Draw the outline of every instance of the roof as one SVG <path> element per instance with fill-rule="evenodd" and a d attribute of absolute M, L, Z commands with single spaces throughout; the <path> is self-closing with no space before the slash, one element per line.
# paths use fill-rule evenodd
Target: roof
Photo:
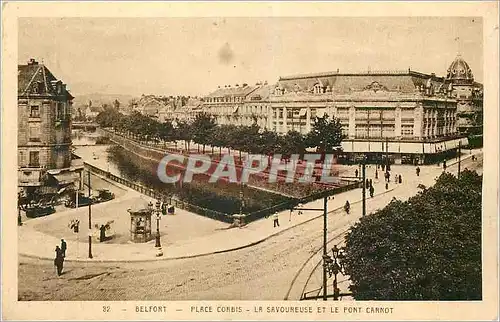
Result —
<path fill-rule="evenodd" d="M 30 95 L 59 96 L 63 96 L 70 100 L 74 98 L 66 89 L 64 83 L 56 78 L 44 64 L 40 64 L 33 59 L 31 59 L 29 63 L 25 65 L 18 65 L 18 96 Z"/>
<path fill-rule="evenodd" d="M 469 66 L 465 60 L 460 56 L 462 55 L 458 55 L 455 59 L 451 64 L 447 71 L 447 79 L 454 80 L 464 80 L 473 81 L 474 77 L 472 72 Z"/>
<path fill-rule="evenodd" d="M 247 99 L 252 101 L 253 100 L 264 100 L 268 99 L 270 95 L 276 86 L 275 84 L 271 85 L 260 85 L 252 92 L 247 96 Z"/>
<path fill-rule="evenodd" d="M 402 93 L 410 93 L 417 92 L 420 86 L 426 86 L 429 80 L 436 89 L 445 82 L 444 78 L 408 70 L 406 71 L 380 71 L 357 73 L 345 73 L 333 72 L 302 75 L 281 77 L 277 86 L 286 90 L 287 93 L 294 92 L 311 92 L 316 84 L 328 91 L 331 91 L 336 94 L 342 94 L 349 93 L 353 91 L 374 90 L 396 91 Z"/>
<path fill-rule="evenodd" d="M 206 96 L 209 97 L 214 97 L 235 96 L 246 96 L 258 88 L 258 86 L 251 86 L 245 85 L 247 86 L 230 87 L 220 88 Z"/>

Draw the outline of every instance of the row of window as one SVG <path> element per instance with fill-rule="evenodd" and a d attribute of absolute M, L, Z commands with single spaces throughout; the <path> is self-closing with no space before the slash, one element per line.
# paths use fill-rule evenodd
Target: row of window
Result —
<path fill-rule="evenodd" d="M 40 152 L 38 151 L 30 151 L 29 154 L 28 167 L 40 167 Z M 24 152 L 19 152 L 18 158 L 19 156 L 18 163 L 21 165 L 25 164 L 24 163 Z"/>
<path fill-rule="evenodd" d="M 228 96 L 224 97 L 210 97 L 206 98 L 206 102 L 212 103 L 233 102 L 242 102 L 244 98 L 245 97 L 231 96 Z"/>
<path fill-rule="evenodd" d="M 55 116 L 57 120 L 62 119 L 67 119 L 70 115 L 70 111 L 67 107 L 65 103 L 61 102 L 58 102 L 55 111 L 56 115 Z M 34 104 L 29 106 L 29 117 L 32 118 L 40 118 L 41 113 L 40 109 L 40 105 Z"/>

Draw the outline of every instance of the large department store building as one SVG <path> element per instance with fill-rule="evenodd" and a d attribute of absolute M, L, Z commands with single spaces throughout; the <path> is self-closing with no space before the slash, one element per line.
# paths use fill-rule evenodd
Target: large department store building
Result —
<path fill-rule="evenodd" d="M 460 142 L 465 147 L 468 143 L 467 136 L 482 134 L 483 86 L 474 81 L 472 70 L 459 55 L 451 64 L 445 77 L 410 70 L 400 71 L 378 71 L 359 73 L 332 72 L 281 77 L 275 85 L 260 84 L 221 88 L 204 98 L 203 110 L 215 116 L 218 124 L 234 124 L 249 125 L 255 122 L 262 128 L 275 131 L 281 134 L 294 130 L 305 134 L 310 131 L 316 117 L 331 116 L 339 119 L 346 137 L 342 143 L 344 157 L 353 160 L 365 155 L 371 160 L 382 160 L 387 156 L 394 163 L 430 163 L 449 156 L 455 153 Z"/>

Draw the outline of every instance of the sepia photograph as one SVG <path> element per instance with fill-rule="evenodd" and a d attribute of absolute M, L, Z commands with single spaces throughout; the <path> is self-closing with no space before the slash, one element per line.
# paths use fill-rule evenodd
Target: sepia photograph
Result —
<path fill-rule="evenodd" d="M 100 301 L 99 312 L 118 311 L 114 301 L 132 301 L 127 311 L 139 320 L 141 311 L 163 320 L 170 311 L 187 313 L 190 320 L 223 315 L 227 319 L 243 319 L 250 310 L 255 319 L 284 319 L 288 313 L 304 319 L 391 319 L 395 301 L 424 302 L 480 303 L 486 300 L 485 286 L 498 280 L 497 266 L 492 280 L 485 277 L 484 253 L 490 246 L 498 254 L 497 234 L 492 245 L 485 242 L 485 225 L 497 230 L 497 200 L 484 198 L 486 180 L 495 199 L 498 193 L 498 147 L 488 148 L 488 141 L 498 143 L 498 120 L 487 117 L 498 112 L 498 101 L 487 98 L 487 79 L 498 78 L 497 66 L 485 65 L 485 40 L 492 31 L 485 28 L 484 13 L 456 16 L 251 16 L 214 15 L 210 16 L 19 16 L 14 44 L 17 48 L 17 105 L 2 106 L 2 127 L 10 123 L 15 168 L 2 169 L 12 177 L 2 188 L 17 192 L 17 208 L 9 196 L 11 218 L 18 217 L 7 229 L 17 246 L 13 259 L 16 303 L 82 303 Z M 16 90 L 15 84 L 4 85 L 3 92 Z M 485 202 L 494 210 L 485 214 Z M 185 303 L 179 307 L 169 307 L 169 303 Z"/>

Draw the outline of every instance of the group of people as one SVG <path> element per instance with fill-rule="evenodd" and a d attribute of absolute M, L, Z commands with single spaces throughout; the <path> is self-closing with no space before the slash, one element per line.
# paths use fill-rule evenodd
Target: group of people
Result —
<path fill-rule="evenodd" d="M 66 255 L 67 245 L 66 241 L 63 239 L 61 239 L 61 245 L 55 247 L 56 256 L 54 260 L 54 266 L 56 267 L 58 276 L 62 275 L 64 260 Z"/>

